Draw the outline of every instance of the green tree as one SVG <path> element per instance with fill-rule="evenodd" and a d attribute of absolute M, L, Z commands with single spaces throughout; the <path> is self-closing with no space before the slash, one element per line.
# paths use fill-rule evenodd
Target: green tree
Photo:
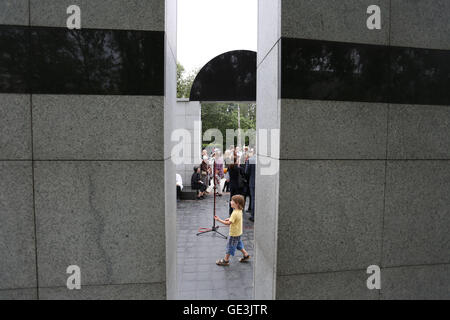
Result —
<path fill-rule="evenodd" d="M 178 61 L 177 63 L 177 98 L 189 98 L 192 85 L 198 72 L 197 70 L 194 70 L 187 74 L 185 69 Z"/>
<path fill-rule="evenodd" d="M 209 129 L 219 129 L 223 135 L 224 143 L 223 149 L 227 148 L 226 143 L 226 130 L 230 129 L 234 130 L 238 129 L 238 105 L 235 103 L 203 103 L 201 108 L 202 116 L 202 135 Z M 252 129 L 256 130 L 256 104 L 252 103 L 243 103 L 239 104 L 241 116 L 240 122 L 242 130 Z M 246 139 L 244 143 L 248 145 L 250 139 Z"/>

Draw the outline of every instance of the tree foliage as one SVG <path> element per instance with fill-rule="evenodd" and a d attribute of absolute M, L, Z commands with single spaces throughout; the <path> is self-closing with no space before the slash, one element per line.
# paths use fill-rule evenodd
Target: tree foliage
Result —
<path fill-rule="evenodd" d="M 226 143 L 226 130 L 230 129 L 234 130 L 238 129 L 238 103 L 203 103 L 201 108 L 202 118 L 202 128 L 203 134 L 209 129 L 219 129 L 222 134 L 224 140 L 224 144 Z M 240 111 L 240 126 L 242 130 L 252 129 L 256 130 L 256 104 L 252 103 L 239 103 Z M 246 138 L 245 144 L 248 145 L 250 139 Z M 230 146 L 223 145 L 223 149 Z"/>
<path fill-rule="evenodd" d="M 188 74 L 187 75 L 185 69 L 178 61 L 177 64 L 177 98 L 189 98 L 192 85 L 198 72 L 197 70 L 192 71 Z"/>

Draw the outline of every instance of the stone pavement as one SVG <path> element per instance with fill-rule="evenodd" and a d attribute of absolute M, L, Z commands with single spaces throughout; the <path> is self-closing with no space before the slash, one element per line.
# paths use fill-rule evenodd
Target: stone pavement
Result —
<path fill-rule="evenodd" d="M 237 260 L 243 255 L 238 251 L 235 256 L 231 258 L 230 266 L 222 267 L 216 265 L 215 261 L 224 257 L 226 244 L 226 240 L 214 233 L 209 233 L 197 236 L 199 227 L 211 228 L 213 221 L 213 195 L 209 195 L 205 200 L 183 200 L 177 202 L 177 259 L 178 295 L 177 299 L 196 300 L 202 299 L 211 300 L 242 299 L 253 300 L 253 270 L 254 244 L 253 223 L 248 220 L 249 214 L 244 212 L 244 233 L 242 238 L 245 248 L 252 257 L 248 263 L 241 263 Z M 217 197 L 216 214 L 223 219 L 228 218 L 228 206 L 229 194 L 225 193 L 222 197 Z M 218 231 L 228 236 L 229 228 L 218 223 L 220 227 Z"/>

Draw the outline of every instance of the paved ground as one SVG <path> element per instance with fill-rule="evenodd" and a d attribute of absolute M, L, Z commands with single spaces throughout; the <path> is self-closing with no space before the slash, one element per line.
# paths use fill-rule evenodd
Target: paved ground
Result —
<path fill-rule="evenodd" d="M 226 240 L 214 233 L 210 233 L 197 236 L 199 227 L 211 228 L 213 221 L 213 196 L 209 195 L 206 199 L 195 201 L 177 201 L 177 215 L 178 245 L 177 251 L 178 263 L 177 267 L 178 281 L 178 299 L 194 300 L 199 299 L 213 300 L 240 299 L 253 299 L 253 239 L 253 223 L 248 220 L 249 214 L 244 212 L 244 229 L 243 240 L 245 248 L 252 257 L 251 261 L 243 264 L 238 261 L 242 255 L 240 251 L 231 260 L 230 266 L 224 267 L 217 266 L 214 262 L 225 255 Z M 217 198 L 216 211 L 217 215 L 223 219 L 228 218 L 228 205 L 229 193 Z M 218 231 L 228 236 L 229 228 L 219 223 L 220 227 Z"/>

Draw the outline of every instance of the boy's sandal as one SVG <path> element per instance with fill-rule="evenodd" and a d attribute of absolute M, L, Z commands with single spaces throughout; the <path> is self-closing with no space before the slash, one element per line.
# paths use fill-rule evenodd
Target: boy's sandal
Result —
<path fill-rule="evenodd" d="M 217 265 L 222 266 L 227 266 L 229 265 L 229 261 L 225 261 L 224 259 L 219 259 L 221 260 L 217 260 L 216 263 Z"/>
<path fill-rule="evenodd" d="M 249 260 L 250 259 L 250 255 L 247 255 L 247 256 L 240 258 L 239 262 L 240 261 L 241 262 L 245 262 Z"/>

